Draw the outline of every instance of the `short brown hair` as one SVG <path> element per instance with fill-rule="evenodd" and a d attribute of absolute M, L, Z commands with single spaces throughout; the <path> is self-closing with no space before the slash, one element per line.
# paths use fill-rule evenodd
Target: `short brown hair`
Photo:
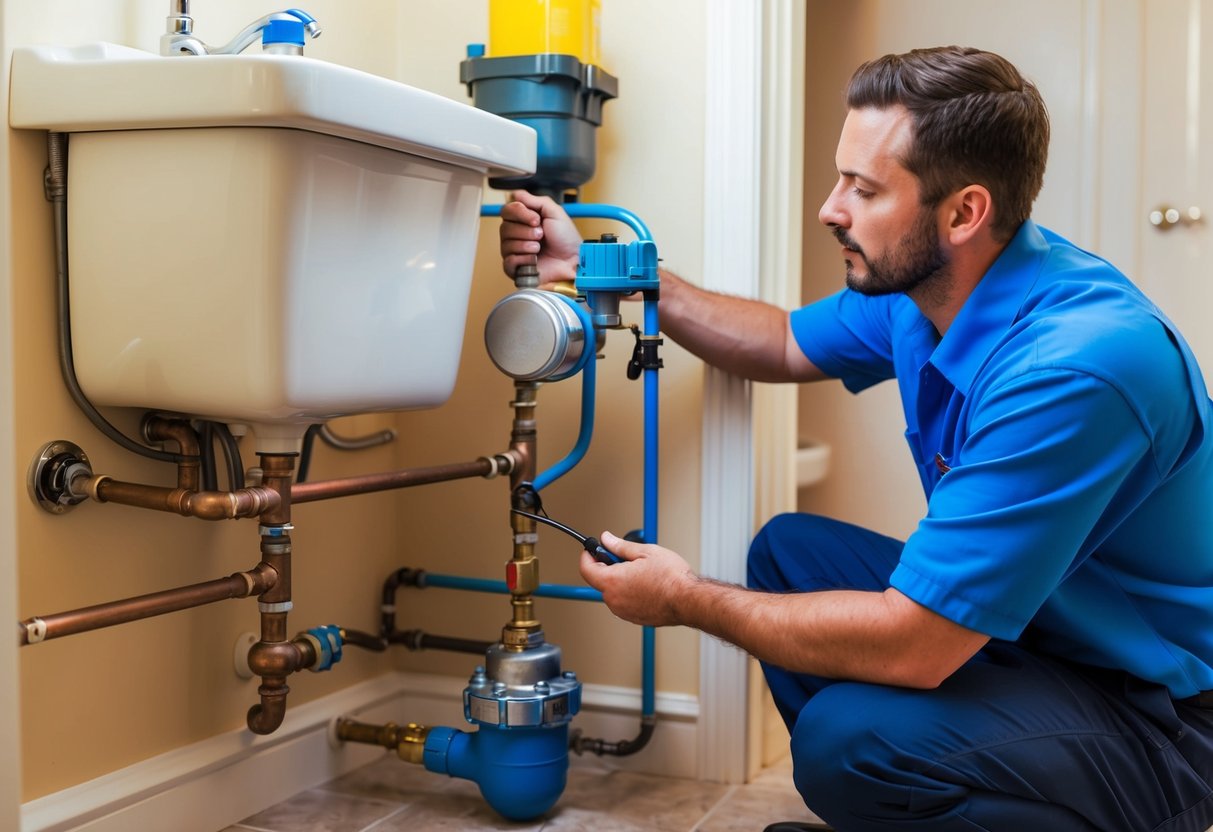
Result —
<path fill-rule="evenodd" d="M 914 133 L 910 148 L 901 164 L 921 181 L 923 202 L 929 205 L 970 184 L 981 184 L 991 192 L 995 208 L 992 230 L 1001 239 L 1009 239 L 1027 217 L 1043 183 L 1049 139 L 1049 121 L 1046 107 L 1035 85 L 1023 77 L 1010 62 L 996 54 L 971 48 L 949 46 L 887 55 L 861 65 L 851 78 L 846 97 L 849 109 L 904 107 L 911 113 Z"/>

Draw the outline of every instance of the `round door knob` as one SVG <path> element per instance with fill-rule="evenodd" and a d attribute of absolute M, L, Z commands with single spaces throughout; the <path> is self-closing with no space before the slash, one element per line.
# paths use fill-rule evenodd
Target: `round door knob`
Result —
<path fill-rule="evenodd" d="M 1190 206 L 1186 211 L 1170 206 L 1163 205 L 1151 211 L 1148 216 L 1150 223 L 1160 230 L 1168 230 L 1176 225 L 1193 225 L 1202 221 L 1203 214 L 1199 206 Z"/>

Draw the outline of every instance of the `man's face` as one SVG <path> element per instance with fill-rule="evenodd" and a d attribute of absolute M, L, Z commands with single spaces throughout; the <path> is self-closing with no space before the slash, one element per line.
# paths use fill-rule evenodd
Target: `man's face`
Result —
<path fill-rule="evenodd" d="M 902 107 L 881 110 L 870 108 L 850 111 L 842 129 L 836 156 L 839 180 L 819 212 L 819 220 L 829 228 L 843 247 L 847 286 L 860 293 L 872 295 L 909 292 L 946 270 L 949 259 L 940 241 L 937 213 L 933 207 L 921 205 L 918 179 L 900 163 L 912 137 L 911 115 Z"/>

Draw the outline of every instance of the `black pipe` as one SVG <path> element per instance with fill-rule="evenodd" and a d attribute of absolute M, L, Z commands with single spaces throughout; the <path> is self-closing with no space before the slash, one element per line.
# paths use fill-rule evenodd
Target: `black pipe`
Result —
<path fill-rule="evenodd" d="M 245 485 L 243 464 L 238 444 L 227 424 L 217 421 L 214 425 L 215 435 L 219 440 L 224 453 L 228 482 L 228 490 L 235 491 L 243 489 Z"/>
<path fill-rule="evenodd" d="M 424 570 L 403 567 L 390 574 L 384 581 L 382 592 L 381 625 L 378 640 L 386 644 L 399 644 L 412 651 L 432 649 L 483 655 L 495 642 L 431 634 L 418 629 L 402 631 L 397 629 L 395 599 L 400 586 L 424 587 Z"/>
<path fill-rule="evenodd" d="M 655 715 L 641 716 L 641 726 L 639 734 L 634 739 L 611 742 L 600 739 L 581 736 L 579 732 L 575 732 L 570 738 L 569 748 L 577 754 L 588 752 L 598 755 L 627 756 L 636 753 L 645 747 L 653 735 L 656 721 Z"/>
<path fill-rule="evenodd" d="M 218 491 L 218 484 L 214 446 L 215 434 L 215 422 L 202 420 L 199 425 L 200 477 L 200 486 L 203 491 Z"/>
<path fill-rule="evenodd" d="M 370 650 L 374 652 L 381 652 L 385 651 L 388 645 L 384 639 L 374 635 L 360 631 L 344 628 L 340 629 L 343 643 L 359 647 Z"/>
<path fill-rule="evenodd" d="M 297 467 L 296 483 L 306 482 L 309 473 L 311 460 L 313 455 L 315 438 L 323 426 L 323 423 L 315 423 L 308 426 L 302 439 L 299 463 Z"/>
<path fill-rule="evenodd" d="M 383 584 L 381 614 L 380 637 L 386 640 L 393 634 L 397 632 L 396 623 L 395 601 L 398 588 L 402 586 L 420 587 L 423 582 L 424 571 L 405 567 L 397 570 L 389 575 Z"/>
<path fill-rule="evenodd" d="M 383 652 L 392 644 L 403 645 L 411 651 L 431 649 L 470 653 L 482 655 L 492 646 L 493 642 L 475 640 L 430 634 L 421 630 L 393 631 L 386 638 L 357 630 L 341 628 L 342 639 L 345 644 L 363 648 L 375 652 Z"/>
<path fill-rule="evenodd" d="M 409 630 L 405 631 L 393 631 L 388 637 L 388 643 L 405 645 L 410 651 L 417 651 L 432 649 L 483 655 L 493 646 L 495 642 L 444 636 L 427 633 L 421 630 Z"/>

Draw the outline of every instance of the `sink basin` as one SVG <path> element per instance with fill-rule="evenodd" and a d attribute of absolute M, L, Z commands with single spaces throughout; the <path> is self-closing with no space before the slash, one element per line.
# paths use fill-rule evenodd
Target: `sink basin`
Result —
<path fill-rule="evenodd" d="M 450 99 L 347 67 L 299 56 L 252 54 L 169 58 L 107 42 L 73 47 L 27 47 L 13 50 L 9 126 L 69 132 L 233 126 L 294 128 L 341 137 L 473 168 L 493 176 L 532 173 L 535 166 L 536 135 L 531 129 Z"/>
<path fill-rule="evenodd" d="M 308 424 L 348 413 L 438 406 L 452 393 L 460 356 L 484 178 L 533 172 L 536 140 L 533 130 L 455 101 L 373 75 L 300 56 L 266 55 L 163 57 L 110 43 L 70 48 L 30 47 L 13 50 L 9 115 L 11 127 L 69 132 L 68 223 L 72 344 L 80 385 L 96 404 L 155 409 L 252 426 L 259 450 L 291 450 Z"/>

